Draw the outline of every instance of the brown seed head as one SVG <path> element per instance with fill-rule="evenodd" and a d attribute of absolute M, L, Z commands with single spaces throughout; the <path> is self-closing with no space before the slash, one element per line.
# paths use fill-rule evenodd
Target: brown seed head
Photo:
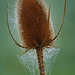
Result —
<path fill-rule="evenodd" d="M 40 47 L 41 44 L 46 45 L 46 44 L 48 41 L 48 40 L 53 38 L 52 35 L 53 37 L 52 28 L 50 24 L 48 24 L 48 16 L 46 10 L 44 6 L 44 2 L 43 4 L 42 0 L 38 1 L 40 0 L 19 0 L 17 4 L 17 17 L 18 15 L 17 19 L 19 26 L 18 24 L 19 30 L 20 38 L 22 42 L 22 44 L 28 46 L 26 47 L 31 47 L 33 44 L 33 46 L 37 46 L 37 43 Z"/>

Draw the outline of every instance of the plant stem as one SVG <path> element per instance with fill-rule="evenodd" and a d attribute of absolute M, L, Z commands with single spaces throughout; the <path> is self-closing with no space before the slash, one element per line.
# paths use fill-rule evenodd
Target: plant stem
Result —
<path fill-rule="evenodd" d="M 37 59 L 38 61 L 39 71 L 40 75 L 45 75 L 45 69 L 44 64 L 43 53 L 43 49 L 41 47 L 37 47 L 39 48 L 36 48 Z"/>

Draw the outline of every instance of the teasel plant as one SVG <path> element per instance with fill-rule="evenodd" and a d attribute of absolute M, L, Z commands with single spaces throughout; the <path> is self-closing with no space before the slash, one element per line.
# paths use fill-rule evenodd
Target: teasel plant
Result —
<path fill-rule="evenodd" d="M 9 27 L 8 16 L 8 3 L 7 6 L 7 24 L 9 32 L 12 38 L 16 45 L 26 50 L 23 50 L 25 51 L 19 53 L 19 54 L 23 53 L 23 54 L 27 53 L 30 49 L 35 49 L 36 51 L 38 63 L 39 73 L 41 75 L 45 75 L 45 70 L 44 59 L 43 50 L 44 48 L 48 48 L 52 46 L 53 46 L 54 41 L 56 40 L 59 35 L 60 32 L 62 28 L 64 20 L 66 7 L 66 0 L 65 0 L 64 7 L 63 17 L 62 20 L 61 25 L 58 32 L 56 36 L 54 38 L 53 27 L 51 24 L 50 17 L 50 11 L 51 5 L 50 3 L 49 10 L 47 13 L 46 7 L 43 1 L 41 0 L 17 0 L 16 7 L 16 11 L 17 11 L 16 15 L 17 15 L 16 17 L 18 25 L 18 31 L 21 43 L 21 45 L 16 41 L 12 35 Z"/>

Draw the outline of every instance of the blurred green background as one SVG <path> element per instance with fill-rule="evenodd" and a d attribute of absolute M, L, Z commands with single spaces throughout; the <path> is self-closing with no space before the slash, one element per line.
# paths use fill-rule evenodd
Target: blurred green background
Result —
<path fill-rule="evenodd" d="M 75 0 L 65 0 L 67 1 L 66 10 L 66 14 L 64 23 L 61 33 L 56 41 L 57 45 L 60 49 L 60 51 L 57 57 L 57 59 L 55 63 L 53 68 L 52 73 L 51 75 L 75 75 Z M 10 35 L 8 31 L 7 24 L 6 12 L 7 8 L 7 0 L 0 0 L 0 75 L 26 75 L 24 70 L 16 55 L 18 50 L 20 50 L 20 48 L 16 46 L 12 39 L 11 39 Z M 63 12 L 64 0 L 53 0 L 52 2 L 51 11 L 51 15 L 54 26 L 58 29 L 61 23 L 62 17 Z M 50 0 L 44 0 L 47 6 L 48 9 L 50 2 Z M 8 3 L 12 4 L 12 2 L 13 4 L 15 0 L 8 0 Z M 55 31 L 56 32 L 59 30 Z"/>

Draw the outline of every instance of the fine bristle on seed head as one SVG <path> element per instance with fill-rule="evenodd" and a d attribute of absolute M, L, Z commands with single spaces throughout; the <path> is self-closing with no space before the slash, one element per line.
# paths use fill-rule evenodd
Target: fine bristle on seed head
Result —
<path fill-rule="evenodd" d="M 38 1 L 40 0 L 18 0 L 17 5 L 17 18 L 19 31 L 20 37 L 21 40 L 23 45 L 27 45 L 27 47 L 31 47 L 32 45 L 36 45 L 35 42 L 39 45 L 43 44 L 47 44 L 44 42 L 50 40 L 48 39 L 53 39 L 53 30 L 50 23 L 49 25 L 48 23 L 48 19 L 47 15 L 48 17 L 46 10 L 44 6 L 44 2 L 43 4 L 42 0 Z"/>

